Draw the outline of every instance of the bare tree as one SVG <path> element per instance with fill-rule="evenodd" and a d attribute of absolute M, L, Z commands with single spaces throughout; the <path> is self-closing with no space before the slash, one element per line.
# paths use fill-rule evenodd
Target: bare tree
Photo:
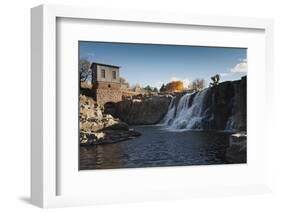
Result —
<path fill-rule="evenodd" d="M 192 82 L 192 88 L 194 91 L 198 91 L 202 90 L 205 86 L 205 80 L 203 79 L 198 79 L 200 78 L 196 79 Z"/>
<path fill-rule="evenodd" d="M 79 62 L 79 71 L 80 83 L 85 81 L 90 79 L 88 78 L 91 77 L 91 72 L 92 72 L 90 68 L 91 64 L 91 62 L 89 60 L 85 59 L 80 59 Z"/>
<path fill-rule="evenodd" d="M 219 84 L 220 79 L 220 75 L 218 74 L 215 75 L 211 77 L 212 83 L 211 81 L 210 86 L 215 86 Z"/>

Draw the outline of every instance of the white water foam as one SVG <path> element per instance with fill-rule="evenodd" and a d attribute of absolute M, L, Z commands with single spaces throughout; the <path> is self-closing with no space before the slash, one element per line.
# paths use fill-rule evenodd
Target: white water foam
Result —
<path fill-rule="evenodd" d="M 204 103 L 204 101 L 209 92 L 208 89 L 205 89 L 197 93 L 192 98 L 192 94 L 186 94 L 180 98 L 178 104 L 175 104 L 175 98 L 173 98 L 170 104 L 169 109 L 167 113 L 162 122 L 168 129 L 173 130 L 186 130 L 203 129 L 203 120 L 205 116 L 205 112 L 208 107 Z M 192 101 L 192 103 L 189 102 Z"/>

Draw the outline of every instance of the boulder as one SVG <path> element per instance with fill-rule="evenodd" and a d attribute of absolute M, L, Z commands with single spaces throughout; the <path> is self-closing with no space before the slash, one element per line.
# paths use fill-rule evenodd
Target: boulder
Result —
<path fill-rule="evenodd" d="M 229 147 L 227 149 L 226 154 L 226 158 L 228 162 L 233 163 L 246 163 L 247 143 L 247 136 L 245 132 L 238 132 L 238 133 L 230 135 L 229 143 Z"/>
<path fill-rule="evenodd" d="M 90 133 L 80 132 L 80 145 L 85 146 L 89 146 L 103 144 L 109 144 L 113 143 L 120 142 L 127 140 L 133 139 L 140 136 L 141 135 L 140 133 L 133 130 L 109 130 L 107 129 L 100 132 L 94 133 Z"/>
<path fill-rule="evenodd" d="M 120 122 L 116 123 L 112 125 L 105 127 L 106 130 L 121 130 L 128 131 L 129 129 L 129 128 L 128 124 L 127 124 L 123 122 Z"/>
<path fill-rule="evenodd" d="M 129 126 L 124 122 L 122 122 L 119 118 L 115 118 L 111 115 L 104 112 L 104 107 L 98 104 L 90 97 L 84 95 L 80 95 L 80 145 L 91 145 L 109 143 L 113 143 L 130 139 L 140 136 L 140 133 L 132 130 L 129 130 Z"/>

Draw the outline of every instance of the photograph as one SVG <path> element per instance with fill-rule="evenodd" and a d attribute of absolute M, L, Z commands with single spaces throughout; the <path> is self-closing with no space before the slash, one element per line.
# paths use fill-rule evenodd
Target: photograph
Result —
<path fill-rule="evenodd" d="M 247 164 L 247 48 L 180 45 L 176 44 L 124 43 L 112 42 L 90 41 L 78 41 L 78 59 L 79 109 L 79 137 L 78 141 L 79 151 L 79 170 L 115 169 L 130 168 L 185 166 L 240 164 Z"/>

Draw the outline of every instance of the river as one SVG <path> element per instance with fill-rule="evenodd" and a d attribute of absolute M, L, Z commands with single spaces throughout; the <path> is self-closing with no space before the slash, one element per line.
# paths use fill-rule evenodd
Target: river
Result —
<path fill-rule="evenodd" d="M 80 147 L 80 170 L 95 169 L 131 168 L 150 167 L 176 166 L 195 165 L 227 164 L 228 163 L 225 157 L 225 153 L 229 143 L 229 133 L 225 132 L 205 131 L 168 131 L 161 126 L 138 126 L 132 127 L 137 131 L 142 133 L 142 136 L 134 139 L 112 144 L 106 144 L 89 147 Z"/>

